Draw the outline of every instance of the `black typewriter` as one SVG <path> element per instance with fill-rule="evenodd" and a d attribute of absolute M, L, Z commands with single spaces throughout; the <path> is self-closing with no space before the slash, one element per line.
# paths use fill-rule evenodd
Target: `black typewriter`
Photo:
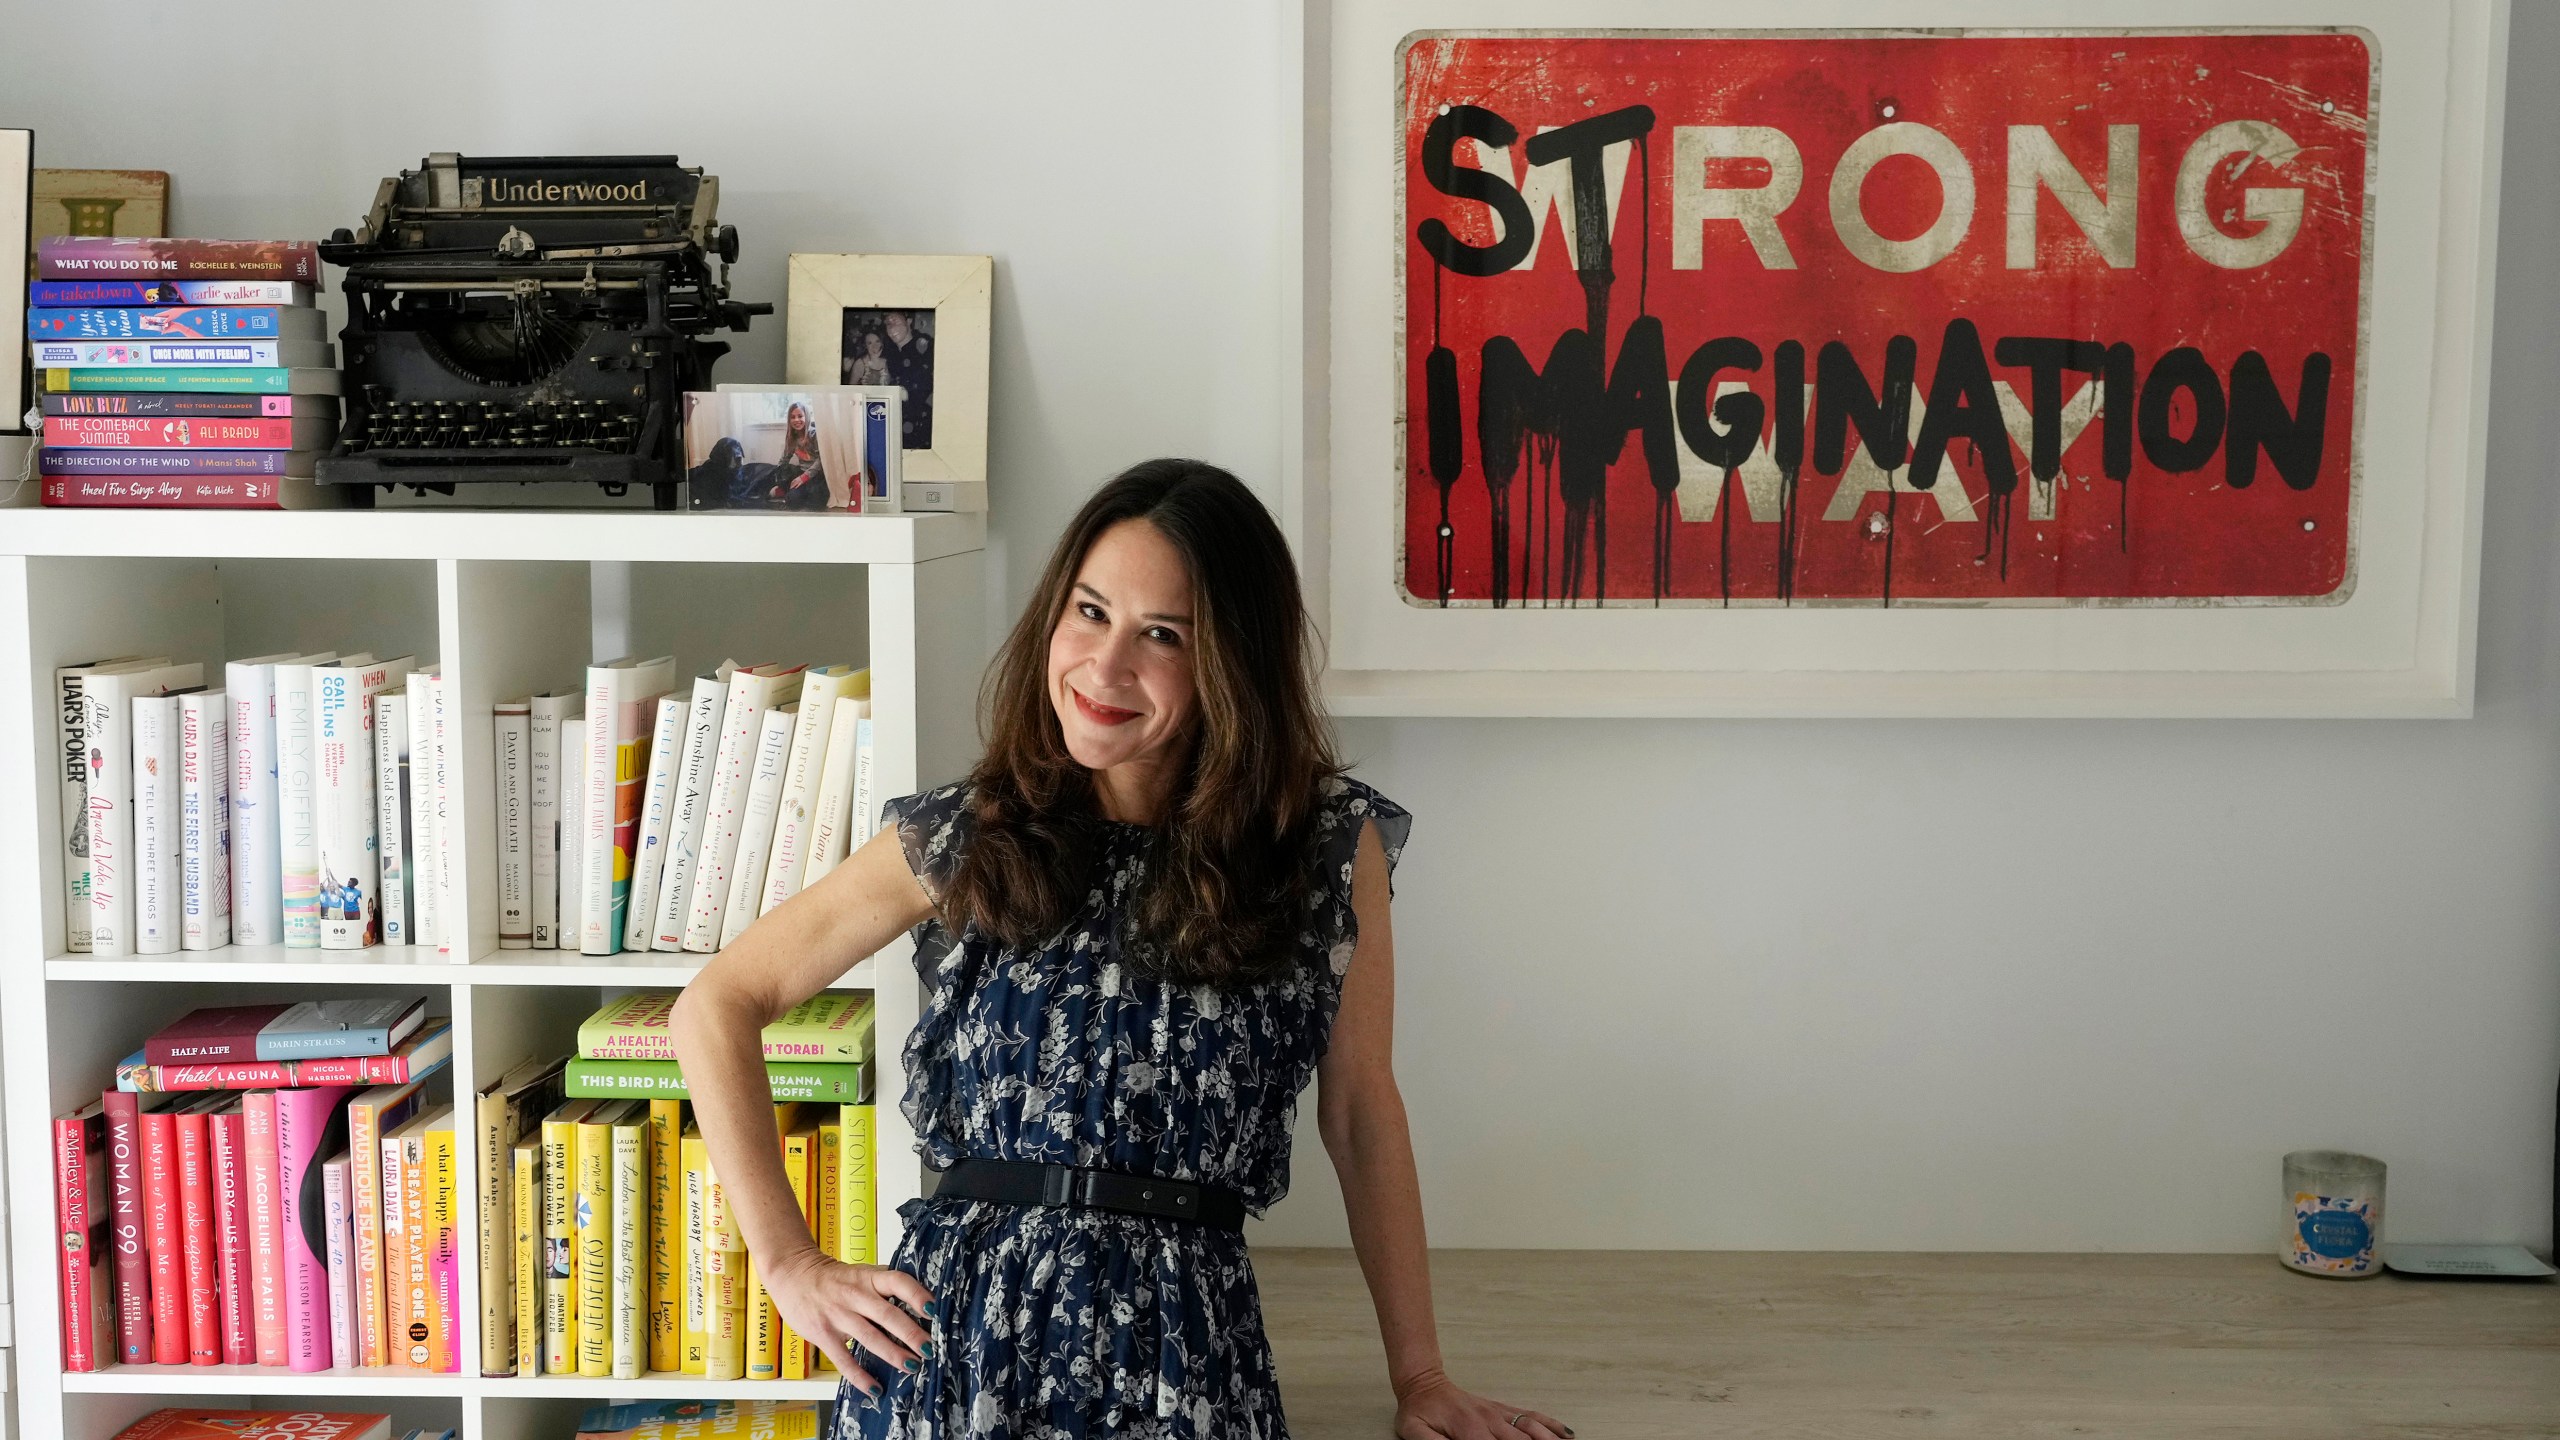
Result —
<path fill-rule="evenodd" d="M 735 228 L 716 221 L 718 179 L 666 156 L 468 158 L 444 152 L 381 184 L 365 223 L 320 245 L 322 259 L 343 268 L 348 320 L 340 338 L 345 391 L 341 437 L 316 468 L 322 482 L 453 492 L 458 483 L 561 481 L 595 483 L 614 496 L 647 485 L 657 509 L 676 509 L 684 472 L 681 435 L 684 392 L 711 389 L 710 370 L 729 344 L 704 337 L 717 330 L 743 331 L 772 305 L 728 299 L 727 267 L 738 255 Z"/>

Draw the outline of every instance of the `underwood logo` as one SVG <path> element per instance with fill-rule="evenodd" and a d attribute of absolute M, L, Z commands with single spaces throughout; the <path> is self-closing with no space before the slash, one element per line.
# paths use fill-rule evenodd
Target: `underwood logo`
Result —
<path fill-rule="evenodd" d="M 491 204 L 553 204 L 644 203 L 649 199 L 646 181 L 634 181 L 614 183 L 510 180 L 504 177 L 483 177 L 480 183 L 485 202 Z"/>

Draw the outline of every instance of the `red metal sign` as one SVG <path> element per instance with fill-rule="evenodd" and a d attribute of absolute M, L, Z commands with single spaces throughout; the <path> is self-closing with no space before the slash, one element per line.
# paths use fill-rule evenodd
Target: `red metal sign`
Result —
<path fill-rule="evenodd" d="M 2336 604 L 2351 590 L 2376 53 L 2364 32 L 2269 33 L 1421 34 L 1402 61 L 1402 591 L 1414 604 Z"/>

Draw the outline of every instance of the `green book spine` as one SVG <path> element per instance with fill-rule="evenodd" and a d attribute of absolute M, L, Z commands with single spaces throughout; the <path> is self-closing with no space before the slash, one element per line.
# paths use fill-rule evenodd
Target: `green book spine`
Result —
<path fill-rule="evenodd" d="M 837 1063 L 866 1061 L 872 1057 L 874 1020 L 872 996 L 866 992 L 825 991 L 802 1002 L 759 1032 L 766 1061 Z M 669 1022 L 676 991 L 635 991 L 605 1005 L 581 1023 L 577 1037 L 577 1056 L 589 1060 L 673 1061 L 675 1057 Z"/>
<path fill-rule="evenodd" d="M 44 371 L 43 389 L 55 393 L 119 392 L 123 391 L 288 394 L 289 373 L 282 367 L 193 367 L 189 368 L 119 367 L 50 368 Z"/>
<path fill-rule="evenodd" d="M 687 1099 L 691 1096 L 676 1061 L 611 1061 L 576 1059 L 567 1064 L 565 1091 L 569 1097 L 602 1098 L 625 1097 Z M 773 1098 L 776 1102 L 795 1101 L 842 1104 L 859 1101 L 866 1092 L 866 1063 L 788 1063 L 769 1063 L 766 1068 Z"/>

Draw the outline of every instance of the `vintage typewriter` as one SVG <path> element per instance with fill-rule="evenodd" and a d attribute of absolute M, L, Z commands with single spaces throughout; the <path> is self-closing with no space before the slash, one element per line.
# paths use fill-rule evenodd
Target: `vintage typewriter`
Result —
<path fill-rule="evenodd" d="M 322 482 L 453 492 L 458 483 L 564 481 L 596 483 L 615 496 L 649 485 L 656 509 L 676 509 L 683 477 L 682 395 L 711 388 L 710 369 L 728 343 L 703 337 L 721 329 L 741 331 L 773 306 L 728 299 L 727 266 L 738 254 L 735 228 L 716 221 L 718 180 L 669 156 L 470 158 L 442 152 L 381 185 L 365 223 L 320 245 L 322 258 L 345 269 L 344 402 L 340 439 L 316 467 Z"/>

